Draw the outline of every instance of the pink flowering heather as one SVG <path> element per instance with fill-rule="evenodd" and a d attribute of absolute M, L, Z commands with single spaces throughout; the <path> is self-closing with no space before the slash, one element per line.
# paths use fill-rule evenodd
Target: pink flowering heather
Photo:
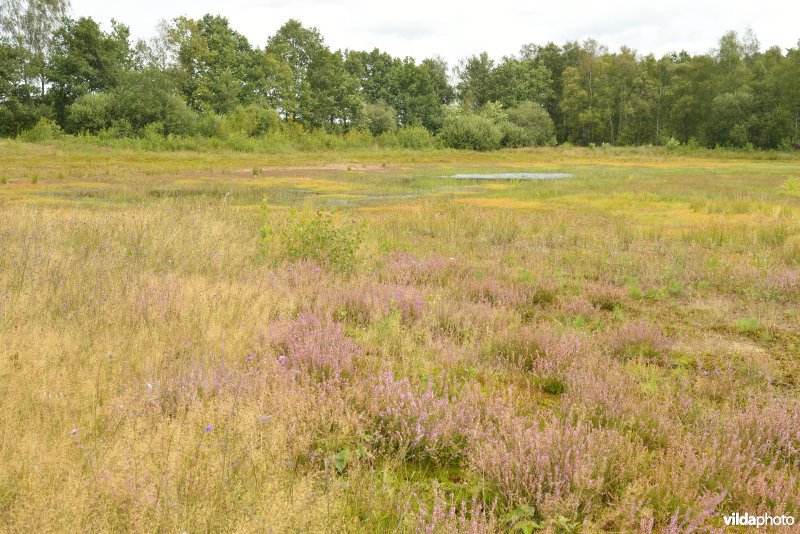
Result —
<path fill-rule="evenodd" d="M 393 253 L 388 256 L 384 262 L 381 278 L 388 281 L 410 285 L 440 285 L 457 278 L 461 278 L 467 270 L 457 258 L 430 257 L 426 258 L 420 258 L 407 253 Z"/>
<path fill-rule="evenodd" d="M 602 496 L 611 494 L 619 487 L 631 482 L 644 466 L 646 451 L 642 446 L 613 430 L 597 429 L 586 423 L 569 423 L 554 419 L 539 426 L 527 426 L 520 419 L 507 427 L 498 429 L 497 434 L 477 445 L 470 458 L 473 469 L 482 475 L 490 486 L 495 489 L 504 506 L 511 508 L 521 505 L 531 505 L 543 516 L 562 515 L 566 517 L 574 516 L 578 510 L 587 510 L 600 506 Z"/>
<path fill-rule="evenodd" d="M 436 393 L 431 385 L 421 388 L 417 387 L 407 378 L 396 380 L 392 373 L 385 373 L 376 379 L 369 388 L 366 411 L 371 421 L 375 445 L 382 451 L 398 451 L 407 458 L 419 461 L 429 461 L 440 464 L 458 463 L 465 455 L 470 440 L 477 430 L 480 420 L 480 408 L 475 403 L 450 399 L 447 391 L 440 395 Z"/>
<path fill-rule="evenodd" d="M 402 321 L 407 324 L 411 324 L 422 315 L 426 302 L 424 294 L 416 288 L 397 284 L 379 284 L 356 281 L 341 287 L 333 287 L 327 299 L 329 307 L 333 307 L 333 315 L 340 319 L 366 325 L 394 312 L 398 313 Z"/>
<path fill-rule="evenodd" d="M 162 377 L 147 385 L 148 403 L 162 413 L 172 417 L 182 415 L 190 409 L 221 395 L 235 393 L 240 391 L 247 386 L 246 377 L 221 361 L 215 362 L 203 362 L 193 359 L 184 363 L 175 371 L 165 372 Z"/>
<path fill-rule="evenodd" d="M 800 274 L 798 271 L 791 269 L 782 269 L 777 271 L 773 271 L 769 273 L 764 282 L 767 288 L 771 289 L 780 293 L 787 294 L 795 294 L 800 293 Z"/>
<path fill-rule="evenodd" d="M 267 338 L 271 354 L 284 368 L 304 370 L 313 377 L 324 380 L 351 373 L 354 369 L 354 357 L 361 352 L 359 347 L 346 336 L 341 324 L 321 321 L 317 316 L 305 312 L 295 319 L 290 321 L 284 321 L 271 325 Z"/>
<path fill-rule="evenodd" d="M 588 301 L 596 308 L 607 311 L 611 311 L 623 305 L 627 298 L 627 292 L 623 288 L 606 283 L 598 283 L 591 286 L 586 290 L 585 295 Z"/>
<path fill-rule="evenodd" d="M 414 531 L 418 534 L 449 534 L 453 533 L 468 534 L 493 534 L 501 531 L 495 513 L 495 506 L 485 507 L 476 499 L 454 503 L 452 495 L 448 498 L 442 491 L 436 488 L 433 493 L 433 504 L 430 511 L 423 505 L 414 516 Z"/>
<path fill-rule="evenodd" d="M 561 334 L 548 327 L 530 326 L 518 330 L 508 331 L 493 342 L 492 349 L 494 354 L 503 360 L 508 361 L 524 369 L 542 375 L 562 372 L 570 367 L 576 359 L 582 357 L 593 348 L 590 344 L 574 335 L 568 334 Z"/>
<path fill-rule="evenodd" d="M 664 335 L 659 328 L 645 321 L 640 321 L 625 324 L 609 333 L 608 347 L 613 354 L 624 358 L 637 357 L 642 357 L 646 359 L 655 360 L 662 358 L 672 345 L 671 340 Z"/>
<path fill-rule="evenodd" d="M 562 303 L 561 302 L 560 307 L 566 315 L 573 316 L 579 316 L 588 317 L 598 310 L 593 304 L 584 298 L 580 297 L 575 297 Z"/>

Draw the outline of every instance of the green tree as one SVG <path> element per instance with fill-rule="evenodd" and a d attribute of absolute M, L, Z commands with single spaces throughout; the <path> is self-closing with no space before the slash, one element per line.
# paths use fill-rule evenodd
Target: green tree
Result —
<path fill-rule="evenodd" d="M 60 26 L 62 18 L 67 15 L 70 4 L 68 0 L 4 0 L 0 5 L 0 29 L 10 42 L 20 50 L 20 56 L 23 66 L 20 72 L 25 86 L 31 84 L 33 79 L 38 79 L 41 98 L 45 95 L 46 79 L 45 70 L 54 33 Z"/>
<path fill-rule="evenodd" d="M 252 48 L 245 37 L 231 28 L 226 18 L 208 14 L 197 20 L 179 17 L 169 31 L 169 39 L 176 52 L 181 90 L 190 106 L 200 112 L 228 113 L 239 105 L 251 102 L 262 88 L 273 65 L 264 62 L 265 58 Z"/>
<path fill-rule="evenodd" d="M 467 107 L 478 108 L 492 100 L 493 89 L 492 84 L 492 74 L 494 70 L 494 61 L 489 58 L 486 52 L 461 61 L 456 70 L 458 81 L 456 88 L 458 97 Z"/>
<path fill-rule="evenodd" d="M 0 135 L 7 136 L 15 136 L 34 125 L 39 118 L 47 113 L 37 97 L 37 88 L 27 83 L 23 72 L 25 68 L 24 51 L 15 45 L 7 42 L 0 41 Z"/>
<path fill-rule="evenodd" d="M 55 33 L 47 75 L 52 87 L 49 94 L 53 103 L 57 120 L 64 127 L 66 120 L 66 108 L 79 97 L 90 92 L 106 91 L 116 86 L 122 76 L 132 65 L 132 59 L 128 28 L 112 20 L 112 32 L 103 32 L 94 20 L 85 17 L 77 20 L 67 19 Z"/>
<path fill-rule="evenodd" d="M 490 79 L 490 87 L 487 93 L 488 100 L 498 102 L 507 108 L 515 106 L 523 102 L 535 102 L 541 104 L 548 102 L 552 95 L 552 81 L 549 69 L 541 64 L 537 65 L 534 61 L 526 59 L 521 60 L 514 58 L 504 58 L 502 62 L 492 71 Z"/>
<path fill-rule="evenodd" d="M 306 28 L 298 21 L 293 19 L 288 21 L 269 39 L 266 50 L 270 55 L 286 65 L 291 73 L 291 78 L 282 97 L 279 108 L 285 117 L 298 121 L 302 119 L 301 100 L 311 89 L 309 77 L 312 64 L 316 61 L 318 66 L 326 62 L 319 57 L 325 52 L 329 52 L 317 28 Z"/>
<path fill-rule="evenodd" d="M 397 126 L 397 113 L 392 107 L 383 101 L 377 101 L 379 102 L 366 104 L 365 109 L 365 120 L 366 126 L 373 135 L 377 136 L 383 133 L 395 130 Z"/>

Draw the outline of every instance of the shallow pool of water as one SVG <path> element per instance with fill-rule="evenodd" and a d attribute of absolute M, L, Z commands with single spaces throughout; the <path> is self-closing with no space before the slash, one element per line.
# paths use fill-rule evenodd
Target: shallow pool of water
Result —
<path fill-rule="evenodd" d="M 559 179 L 572 177 L 572 174 L 560 173 L 498 173 L 494 174 L 457 174 L 450 176 L 450 178 L 463 179 L 507 180 L 512 180 L 516 179 L 521 180 L 536 180 Z"/>

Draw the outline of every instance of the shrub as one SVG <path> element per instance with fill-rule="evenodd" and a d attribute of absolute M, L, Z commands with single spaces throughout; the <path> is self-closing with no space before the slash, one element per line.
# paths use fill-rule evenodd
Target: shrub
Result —
<path fill-rule="evenodd" d="M 338 320 L 364 325 L 377 320 L 392 313 L 397 313 L 402 322 L 409 324 L 421 316 L 426 303 L 424 296 L 417 288 L 393 284 L 389 285 L 385 284 L 366 283 L 362 280 L 348 284 L 346 287 L 331 287 L 331 294 L 329 299 L 336 307 L 334 312 Z"/>
<path fill-rule="evenodd" d="M 101 130 L 107 128 L 111 125 L 111 117 L 109 112 L 111 103 L 111 99 L 109 95 L 105 93 L 91 93 L 79 97 L 74 103 L 70 105 L 67 111 L 67 127 L 71 132 L 76 132 L 96 134 Z"/>
<path fill-rule="evenodd" d="M 315 315 L 306 313 L 291 321 L 282 321 L 271 325 L 268 334 L 269 354 L 277 359 L 278 363 L 288 369 L 300 369 L 316 380 L 329 380 L 352 374 L 354 367 L 353 359 L 360 351 L 359 347 L 345 336 L 342 326 L 337 323 L 324 323 Z"/>
<path fill-rule="evenodd" d="M 36 125 L 20 134 L 19 138 L 24 141 L 36 143 L 49 141 L 59 137 L 62 133 L 60 128 L 57 123 L 49 119 L 42 117 L 36 124 Z"/>
<path fill-rule="evenodd" d="M 423 388 L 416 387 L 408 378 L 398 380 L 389 372 L 374 380 L 369 389 L 366 410 L 371 420 L 372 430 L 371 439 L 378 450 L 385 452 L 399 452 L 404 458 L 422 462 L 429 462 L 440 465 L 457 465 L 465 456 L 474 431 L 479 427 L 480 410 L 477 403 L 450 399 L 447 391 L 438 396 L 430 384 Z"/>
<path fill-rule="evenodd" d="M 472 458 L 472 466 L 496 492 L 503 506 L 509 508 L 525 505 L 531 506 L 540 516 L 572 515 L 575 508 L 588 510 L 601 505 L 601 498 L 619 498 L 619 490 L 636 478 L 644 464 L 646 450 L 615 430 L 595 429 L 583 422 L 573 423 L 554 420 L 530 428 L 521 421 L 511 421 L 508 428 L 501 428 L 493 435 L 476 445 Z"/>
<path fill-rule="evenodd" d="M 219 131 L 221 135 L 225 136 L 233 133 L 237 133 L 252 137 L 260 136 L 268 132 L 276 131 L 280 125 L 280 118 L 275 110 L 263 104 L 258 103 L 254 103 L 247 106 L 238 107 L 223 118 Z"/>
<path fill-rule="evenodd" d="M 435 147 L 435 138 L 428 130 L 421 126 L 405 126 L 396 131 L 396 140 L 398 145 L 402 148 L 413 149 L 417 150 L 430 149 Z"/>
<path fill-rule="evenodd" d="M 513 148 L 532 146 L 536 144 L 530 132 L 523 128 L 515 124 L 506 121 L 500 124 L 499 126 L 503 136 L 501 142 L 502 146 Z"/>
<path fill-rule="evenodd" d="M 352 271 L 356 263 L 356 256 L 361 240 L 361 229 L 352 222 L 335 222 L 331 214 L 320 211 L 313 213 L 295 211 L 289 214 L 276 231 L 268 221 L 262 231 L 262 238 L 267 251 L 284 257 L 292 261 L 304 259 L 314 261 L 322 265 L 346 272 Z"/>
<path fill-rule="evenodd" d="M 495 504 L 488 508 L 474 497 L 469 503 L 463 499 L 460 503 L 455 503 L 453 495 L 447 496 L 439 488 L 434 488 L 433 497 L 433 505 L 430 511 L 422 505 L 414 518 L 414 531 L 418 534 L 448 534 L 456 532 L 464 534 L 492 534 L 501 531 L 495 512 Z"/>
<path fill-rule="evenodd" d="M 140 71 L 133 71 L 125 73 L 120 82 L 109 94 L 109 116 L 126 120 L 135 131 L 143 131 L 152 123 L 159 123 L 158 127 L 150 132 L 158 131 L 160 135 L 192 135 L 198 130 L 198 116 L 175 91 L 172 80 L 164 73 L 152 68 L 147 68 Z"/>
<path fill-rule="evenodd" d="M 394 131 L 397 125 L 397 113 L 392 107 L 383 101 L 365 104 L 365 122 L 367 128 L 373 136 L 378 136 L 384 133 Z"/>
<path fill-rule="evenodd" d="M 657 327 L 646 322 L 641 321 L 623 325 L 611 333 L 609 345 L 613 354 L 624 358 L 640 356 L 649 359 L 655 359 L 663 356 L 666 351 L 671 347 L 671 342 Z"/>
<path fill-rule="evenodd" d="M 507 110 L 508 121 L 521 129 L 525 132 L 526 138 L 530 144 L 525 146 L 552 144 L 554 136 L 554 125 L 552 120 L 548 113 L 538 104 L 531 102 L 523 102 L 516 106 Z"/>
<path fill-rule="evenodd" d="M 460 113 L 446 118 L 439 135 L 445 146 L 457 149 L 468 149 L 482 151 L 498 149 L 503 138 L 503 134 L 499 127 L 490 119 L 479 115 Z"/>

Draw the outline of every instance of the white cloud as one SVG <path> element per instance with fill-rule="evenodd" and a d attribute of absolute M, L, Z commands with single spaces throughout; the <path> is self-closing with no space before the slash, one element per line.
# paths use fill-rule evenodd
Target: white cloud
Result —
<path fill-rule="evenodd" d="M 554 2 L 527 2 L 504 0 L 485 2 L 406 0 L 402 2 L 373 2 L 366 0 L 254 0 L 225 2 L 174 0 L 169 3 L 152 0 L 120 3 L 95 0 L 72 0 L 73 16 L 91 16 L 103 24 L 114 18 L 130 26 L 134 37 L 148 37 L 159 20 L 185 15 L 196 18 L 208 12 L 228 16 L 233 27 L 247 36 L 254 45 L 263 46 L 269 37 L 289 18 L 300 19 L 306 26 L 317 26 L 333 49 L 370 49 L 377 47 L 397 56 L 412 56 L 418 59 L 440 54 L 453 66 L 461 58 L 485 50 L 494 58 L 517 53 L 523 43 L 557 43 L 594 37 L 614 51 L 625 44 L 643 54 L 652 52 L 658 55 L 683 48 L 692 53 L 703 53 L 714 47 L 722 33 L 731 29 L 741 31 L 750 25 L 764 46 L 795 47 L 800 37 L 800 3 L 780 1 L 747 2 L 742 0 L 674 0 L 653 5 L 635 0 L 596 2 L 565 0 Z"/>

